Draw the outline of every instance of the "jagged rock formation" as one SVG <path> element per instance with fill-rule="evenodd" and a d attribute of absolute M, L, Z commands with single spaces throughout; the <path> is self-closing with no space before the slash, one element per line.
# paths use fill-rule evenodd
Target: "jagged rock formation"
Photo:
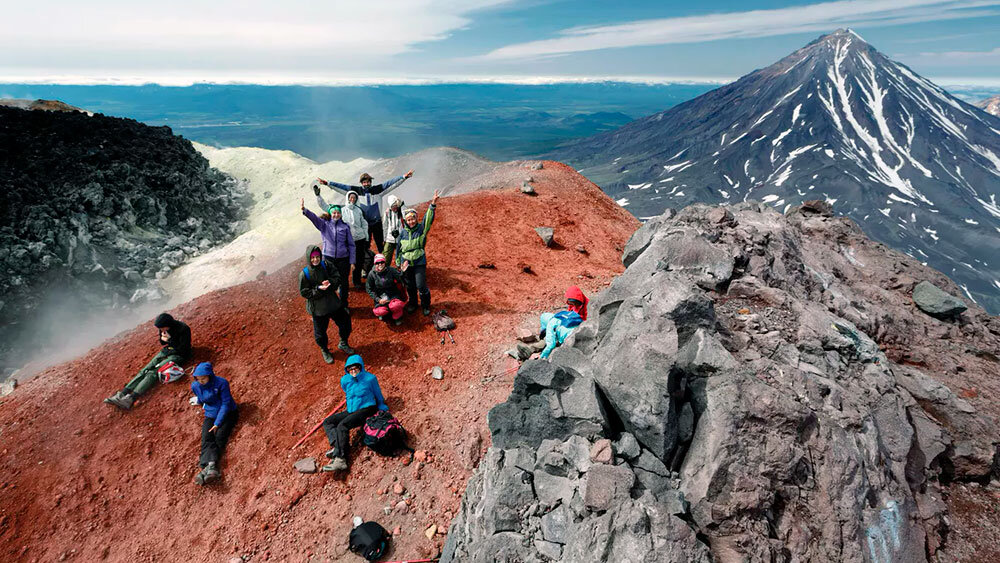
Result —
<path fill-rule="evenodd" d="M 35 99 L 37 100 L 6 98 L 8 99 L 0 99 L 0 106 L 10 107 L 36 111 L 80 112 L 83 113 L 89 113 L 82 109 L 57 100 Z"/>
<path fill-rule="evenodd" d="M 548 157 L 572 164 L 640 219 L 695 203 L 726 203 L 759 199 L 782 211 L 808 200 L 827 199 L 838 213 L 854 219 L 869 236 L 926 263 L 949 276 L 988 311 L 1000 314 L 1000 265 L 993 250 L 1000 244 L 1000 120 L 958 99 L 901 64 L 888 58 L 848 29 L 823 36 L 773 64 L 687 102 L 553 152 Z"/>
<path fill-rule="evenodd" d="M 762 203 L 715 208 L 697 204 L 646 222 L 630 240 L 622 257 L 628 269 L 590 303 L 591 317 L 546 361 L 529 361 L 521 366 L 510 397 L 488 414 L 493 444 L 470 481 L 460 511 L 451 526 L 442 561 L 876 561 L 948 560 L 949 510 L 943 495 L 951 481 L 988 480 L 996 474 L 997 446 L 993 420 L 933 377 L 945 375 L 990 382 L 1000 376 L 1000 320 L 974 305 L 954 320 L 940 320 L 919 310 L 910 296 L 919 279 L 957 295 L 960 291 L 940 273 L 868 239 L 849 219 L 832 217 L 830 206 L 817 200 L 783 215 Z"/>
<path fill-rule="evenodd" d="M 210 167 L 185 139 L 173 135 L 168 127 L 150 127 L 132 120 L 74 112 L 30 111 L 0 106 L 0 292 L 0 368 L 15 363 L 26 354 L 25 343 L 36 345 L 36 329 L 30 326 L 41 304 L 53 297 L 63 309 L 62 323 L 69 323 L 80 310 L 123 305 L 150 297 L 144 290 L 147 280 L 163 276 L 191 256 L 238 234 L 249 200 L 237 182 Z"/>

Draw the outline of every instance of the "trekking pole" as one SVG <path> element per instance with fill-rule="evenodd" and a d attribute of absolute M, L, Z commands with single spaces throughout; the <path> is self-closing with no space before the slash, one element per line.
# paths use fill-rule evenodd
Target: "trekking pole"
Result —
<path fill-rule="evenodd" d="M 325 419 L 340 410 L 340 408 L 344 406 L 346 399 L 344 399 L 331 411 L 327 415 L 323 417 L 318 424 L 314 427 L 294 445 L 291 449 L 294 449 L 300 445 L 321 427 Z"/>
<path fill-rule="evenodd" d="M 450 339 L 452 344 L 455 344 L 455 340 L 450 332 L 450 330 L 449 330 L 447 331 L 446 331 L 448 336 Z"/>

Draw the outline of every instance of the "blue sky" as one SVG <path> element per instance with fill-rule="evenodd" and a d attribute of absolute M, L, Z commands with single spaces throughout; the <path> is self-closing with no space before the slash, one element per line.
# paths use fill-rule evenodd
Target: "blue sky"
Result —
<path fill-rule="evenodd" d="M 844 0 L 825 2 L 764 1 L 736 2 L 525 0 L 384 0 L 315 2 L 246 0 L 241 2 L 185 0 L 152 3 L 121 0 L 50 0 L 43 11 L 30 2 L 6 6 L 0 31 L 0 81 L 18 82 L 186 84 L 191 82 L 318 83 L 363 83 L 454 80 L 535 82 L 602 79 L 727 81 L 776 61 L 821 34 L 848 25 L 884 53 L 941 84 L 1000 84 L 1000 0 Z"/>

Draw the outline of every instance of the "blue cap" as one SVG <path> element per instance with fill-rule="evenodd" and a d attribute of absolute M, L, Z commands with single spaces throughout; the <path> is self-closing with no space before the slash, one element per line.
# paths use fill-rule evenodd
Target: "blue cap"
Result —
<path fill-rule="evenodd" d="M 214 375 L 213 367 L 211 362 L 203 362 L 198 364 L 194 371 L 193 376 L 195 377 L 210 376 Z"/>

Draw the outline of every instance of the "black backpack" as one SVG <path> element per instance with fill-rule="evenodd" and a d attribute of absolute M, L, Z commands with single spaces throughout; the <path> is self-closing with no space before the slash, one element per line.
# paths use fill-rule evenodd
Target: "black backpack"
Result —
<path fill-rule="evenodd" d="M 387 550 L 389 541 L 389 536 L 386 530 L 382 526 L 375 522 L 371 521 L 367 521 L 352 529 L 349 538 L 349 547 L 351 551 L 360 555 L 369 561 L 374 561 L 381 557 Z"/>
<path fill-rule="evenodd" d="M 403 451 L 407 451 L 413 454 L 414 450 L 408 447 L 406 443 L 406 433 L 400 422 L 387 411 L 380 411 L 366 419 L 363 430 L 364 438 L 364 444 L 380 455 L 391 457 L 396 457 Z"/>

